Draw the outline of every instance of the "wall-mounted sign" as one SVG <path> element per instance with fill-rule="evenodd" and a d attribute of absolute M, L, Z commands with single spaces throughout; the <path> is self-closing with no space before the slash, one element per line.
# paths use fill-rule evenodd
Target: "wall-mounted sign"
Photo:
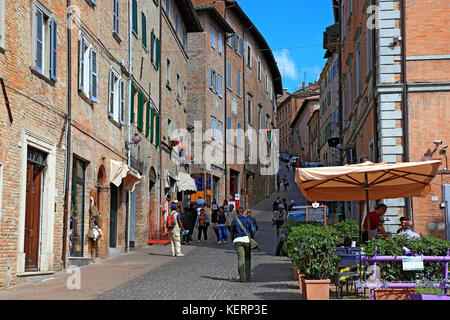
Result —
<path fill-rule="evenodd" d="M 402 262 L 403 270 L 405 271 L 424 270 L 423 257 L 419 256 L 416 256 L 412 257 L 402 257 Z"/>

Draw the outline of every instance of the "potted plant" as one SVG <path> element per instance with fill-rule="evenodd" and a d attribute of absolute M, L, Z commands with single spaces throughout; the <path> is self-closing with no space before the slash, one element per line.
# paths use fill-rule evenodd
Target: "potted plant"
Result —
<path fill-rule="evenodd" d="M 406 256 L 405 247 L 409 250 L 411 255 L 436 256 L 445 256 L 450 245 L 449 241 L 442 240 L 431 236 L 426 236 L 422 238 L 410 238 L 405 235 L 400 236 L 394 236 L 394 241 L 383 239 L 373 239 L 362 245 L 362 249 L 366 256 L 373 257 L 375 254 L 375 247 L 377 255 L 388 256 Z M 377 264 L 380 270 L 381 279 L 378 280 L 385 283 L 406 282 L 414 283 L 429 282 L 438 282 L 442 277 L 443 263 L 439 262 L 424 262 L 424 270 L 418 271 L 403 271 L 402 261 L 393 261 L 391 262 L 385 262 Z M 374 291 L 374 296 L 375 300 L 409 300 L 411 295 L 416 293 L 414 288 L 381 288 Z M 415 289 L 420 291 L 422 289 Z"/>
<path fill-rule="evenodd" d="M 336 231 L 332 228 L 325 229 L 323 226 L 318 226 L 310 224 L 306 224 L 292 228 L 288 236 L 288 255 L 304 276 L 302 278 L 302 292 L 307 300 L 329 300 L 329 289 L 330 279 L 336 275 L 339 258 L 334 252 L 339 243 L 339 239 Z"/>
<path fill-rule="evenodd" d="M 332 226 L 336 231 L 337 232 L 340 239 L 342 245 L 349 247 L 351 246 L 352 241 L 358 242 L 359 238 L 359 228 L 357 224 L 354 220 L 348 219 L 346 219 Z"/>
<path fill-rule="evenodd" d="M 410 300 L 450 300 L 450 296 L 443 295 L 442 290 L 440 287 L 432 287 L 428 286 L 422 287 L 423 286 L 419 286 L 415 288 L 415 292 L 410 294 Z"/>

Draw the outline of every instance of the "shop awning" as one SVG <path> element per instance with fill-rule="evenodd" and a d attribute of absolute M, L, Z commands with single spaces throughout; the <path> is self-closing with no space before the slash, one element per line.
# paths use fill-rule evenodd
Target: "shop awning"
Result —
<path fill-rule="evenodd" d="M 177 177 L 177 187 L 179 192 L 188 191 L 192 192 L 196 192 L 197 190 L 196 184 L 194 179 L 188 174 L 180 171 Z"/>
<path fill-rule="evenodd" d="M 123 183 L 123 188 L 133 192 L 135 188 L 135 185 L 139 182 L 142 177 L 136 170 L 130 167 L 125 163 L 113 160 L 110 160 L 110 182 L 118 187 Z"/>

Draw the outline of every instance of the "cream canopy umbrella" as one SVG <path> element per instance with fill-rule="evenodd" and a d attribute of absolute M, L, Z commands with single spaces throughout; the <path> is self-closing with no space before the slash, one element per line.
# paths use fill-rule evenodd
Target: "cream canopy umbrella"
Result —
<path fill-rule="evenodd" d="M 436 175 L 438 169 L 441 164 L 441 160 L 429 160 L 431 161 L 398 163 L 391 164 L 366 162 L 359 164 L 334 167 L 326 167 L 302 169 L 297 169 L 295 180 L 304 196 L 310 201 L 345 201 L 366 200 L 367 215 L 369 212 L 369 200 L 373 200 L 417 196 L 425 196 L 431 189 L 429 184 Z M 368 219 L 368 227 L 370 231 L 370 219 Z M 361 230 L 361 211 L 360 213 L 360 232 Z"/>

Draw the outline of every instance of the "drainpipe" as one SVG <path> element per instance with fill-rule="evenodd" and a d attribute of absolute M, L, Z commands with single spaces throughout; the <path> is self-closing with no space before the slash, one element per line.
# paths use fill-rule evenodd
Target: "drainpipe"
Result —
<path fill-rule="evenodd" d="M 131 102 L 133 98 L 132 93 L 131 87 L 132 81 L 132 71 L 133 73 L 132 62 L 133 55 L 132 44 L 132 1 L 130 0 L 128 1 L 129 7 L 129 46 L 128 50 L 129 56 L 128 70 L 129 76 L 129 110 L 127 120 L 127 142 L 131 141 Z M 130 205 L 131 205 L 130 201 L 131 199 L 129 190 L 127 191 L 126 200 L 126 217 L 125 222 L 126 220 L 125 233 L 125 252 L 128 252 L 129 248 L 129 219 Z M 127 150 L 127 165 L 130 166 L 131 160 L 131 148 L 129 144 L 126 144 Z"/>
<path fill-rule="evenodd" d="M 63 239 L 62 256 L 63 270 L 66 266 L 66 258 L 67 239 L 69 207 L 69 191 L 70 173 L 71 147 L 71 88 L 72 84 L 71 69 L 71 17 L 69 17 L 69 10 L 68 10 L 71 5 L 70 0 L 67 0 L 67 10 L 66 14 L 67 24 L 67 88 L 67 124 L 66 147 L 65 189 L 64 196 L 64 204 L 63 227 Z"/>
<path fill-rule="evenodd" d="M 224 152 L 224 176 L 225 186 L 224 190 L 225 192 L 225 200 L 228 200 L 228 194 L 227 190 L 228 186 L 227 179 L 227 145 L 227 132 L 226 128 L 227 116 L 227 90 L 226 86 L 227 80 L 227 74 L 226 70 L 227 66 L 226 64 L 227 58 L 227 47 L 226 45 L 228 37 L 226 35 L 227 33 L 225 32 L 225 37 L 223 37 L 224 58 L 225 74 L 225 83 L 224 104 L 224 111 L 225 131 Z M 227 14 L 227 5 L 225 1 L 224 10 L 224 20 L 226 20 Z M 219 204 L 219 200 L 217 199 L 217 200 Z"/>
<path fill-rule="evenodd" d="M 158 145 L 159 151 L 158 155 L 159 167 L 158 171 L 159 179 L 159 201 L 161 202 L 163 201 L 162 197 L 163 183 L 162 185 L 163 180 L 162 167 L 162 156 L 161 143 L 162 113 L 162 99 L 161 95 L 162 91 L 162 61 L 161 57 L 162 39 L 162 3 L 161 1 L 159 8 L 159 37 L 160 44 L 159 49 L 159 54 L 157 51 L 156 55 L 160 54 L 159 55 L 159 64 L 158 68 L 159 74 L 159 127 L 159 137 Z"/>
<path fill-rule="evenodd" d="M 405 162 L 410 161 L 409 152 L 409 109 L 408 90 L 407 73 L 406 50 L 406 0 L 402 0 L 401 21 L 402 51 L 402 84 L 403 118 L 403 123 L 402 127 L 404 151 L 403 158 Z M 412 198 L 408 197 L 406 200 L 406 216 L 414 222 L 413 217 L 413 207 Z"/>

